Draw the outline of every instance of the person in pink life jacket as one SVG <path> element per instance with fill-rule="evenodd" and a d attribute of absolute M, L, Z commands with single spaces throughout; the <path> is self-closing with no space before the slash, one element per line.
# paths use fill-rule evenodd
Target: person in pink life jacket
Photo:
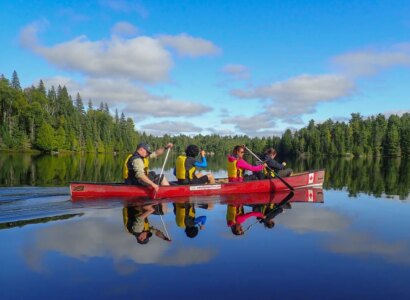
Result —
<path fill-rule="evenodd" d="M 245 146 L 238 145 L 234 147 L 232 154 L 228 155 L 227 162 L 228 178 L 229 182 L 240 182 L 244 181 L 244 171 L 247 170 L 254 172 L 258 172 L 263 170 L 267 165 L 266 163 L 259 165 L 254 166 L 246 162 L 243 158 L 245 150 Z"/>
<path fill-rule="evenodd" d="M 231 229 L 232 233 L 235 235 L 242 235 L 246 232 L 245 231 L 242 226 L 243 223 L 247 220 L 252 217 L 256 217 L 257 219 L 262 220 L 265 218 L 264 214 L 261 212 L 250 212 L 246 213 L 245 214 L 243 205 L 233 205 L 229 204 L 227 207 L 227 212 L 226 216 L 227 224 Z"/>

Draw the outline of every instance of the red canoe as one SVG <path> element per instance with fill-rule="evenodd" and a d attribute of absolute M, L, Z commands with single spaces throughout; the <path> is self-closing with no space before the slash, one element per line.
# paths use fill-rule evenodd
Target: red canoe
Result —
<path fill-rule="evenodd" d="M 242 182 L 199 185 L 181 185 L 161 186 L 154 198 L 168 198 L 190 196 L 225 195 L 236 194 L 266 193 L 290 190 L 282 181 L 277 178 L 260 180 Z M 138 197 L 150 198 L 154 197 L 153 190 L 142 186 L 128 185 L 117 183 L 96 183 L 74 182 L 70 184 L 70 192 L 72 200 L 90 198 L 140 198 Z M 316 170 L 297 174 L 293 176 L 283 178 L 287 183 L 295 189 L 306 187 L 318 187 L 322 185 L 324 180 L 324 170 Z"/>

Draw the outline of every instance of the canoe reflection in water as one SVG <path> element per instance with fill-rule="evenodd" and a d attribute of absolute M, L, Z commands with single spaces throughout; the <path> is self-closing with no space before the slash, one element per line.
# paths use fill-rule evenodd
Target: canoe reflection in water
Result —
<path fill-rule="evenodd" d="M 291 192 L 261 193 L 240 194 L 230 195 L 183 197 L 168 199 L 163 199 L 153 202 L 128 202 L 123 209 L 123 218 L 125 227 L 130 234 L 134 235 L 138 243 L 143 244 L 147 244 L 153 236 L 155 236 L 165 241 L 170 241 L 169 236 L 164 223 L 163 224 L 164 232 L 152 226 L 149 221 L 150 215 L 159 215 L 162 220 L 162 215 L 166 214 L 168 210 L 169 201 L 172 201 L 173 211 L 177 227 L 184 230 L 187 238 L 196 238 L 205 228 L 207 217 L 203 212 L 205 210 L 211 210 L 215 204 L 226 205 L 226 222 L 234 235 L 242 235 L 253 226 L 260 224 L 268 229 L 274 228 L 276 217 L 292 207 L 291 203 L 297 202 L 316 203 L 323 203 L 323 190 L 320 188 L 304 188 L 302 189 L 297 189 Z M 254 223 L 244 228 L 245 221 L 254 220 Z"/>
<path fill-rule="evenodd" d="M 291 192 L 265 193 L 246 194 L 236 195 L 231 195 L 223 197 L 221 203 L 227 203 L 227 210 L 226 217 L 227 223 L 234 235 L 242 235 L 253 226 L 256 224 L 263 224 L 265 228 L 271 229 L 275 226 L 274 218 L 288 209 L 292 208 L 291 202 L 323 203 L 323 192 L 322 188 L 304 188 L 300 189 L 297 189 Z M 244 222 L 253 218 L 257 219 L 255 222 L 244 229 L 243 226 Z M 249 211 L 245 213 L 245 207 L 250 207 Z"/>
<path fill-rule="evenodd" d="M 194 203 L 173 203 L 175 219 L 177 226 L 184 229 L 187 237 L 192 238 L 196 237 L 200 231 L 204 229 L 207 217 L 203 215 L 199 216 L 196 216 L 196 209 Z M 204 209 L 213 209 L 213 203 L 209 203 L 207 204 L 197 204 L 197 207 Z"/>
<path fill-rule="evenodd" d="M 123 219 L 124 225 L 127 230 L 130 234 L 134 235 L 136 239 L 139 244 L 147 244 L 150 240 L 153 234 L 159 238 L 166 241 L 170 241 L 168 237 L 160 230 L 153 227 L 149 222 L 148 217 L 152 214 L 163 214 L 167 212 L 167 203 L 161 203 L 155 202 L 149 204 L 141 205 L 129 203 L 123 209 Z"/>
<path fill-rule="evenodd" d="M 231 229 L 232 233 L 235 235 L 242 235 L 254 225 L 258 223 L 264 224 L 265 228 L 272 229 L 275 224 L 273 219 L 280 214 L 284 212 L 284 209 L 290 209 L 291 207 L 290 201 L 294 196 L 294 192 L 289 192 L 279 203 L 275 203 L 273 194 L 269 194 L 265 195 L 270 199 L 262 204 L 247 204 L 246 198 L 244 199 L 245 203 L 243 204 L 228 204 L 226 216 L 227 224 Z M 249 226 L 245 229 L 243 229 L 243 223 L 254 216 L 258 220 Z M 249 206 L 252 210 L 246 213 L 245 213 L 245 206 Z M 248 202 L 256 200 L 253 198 L 248 200 Z"/>

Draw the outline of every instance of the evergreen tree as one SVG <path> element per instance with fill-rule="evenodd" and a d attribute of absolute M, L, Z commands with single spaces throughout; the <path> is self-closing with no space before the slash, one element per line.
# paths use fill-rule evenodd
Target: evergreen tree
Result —
<path fill-rule="evenodd" d="M 388 120 L 387 129 L 383 145 L 384 156 L 399 156 L 400 154 L 400 136 L 399 132 L 400 122 L 399 117 L 395 115 L 391 115 Z"/>
<path fill-rule="evenodd" d="M 85 112 L 85 111 L 82 99 L 79 93 L 77 93 L 76 100 L 75 99 L 75 104 L 77 112 L 81 113 L 79 114 L 84 114 Z"/>
<path fill-rule="evenodd" d="M 89 99 L 88 104 L 88 111 L 89 111 L 93 110 L 93 106 L 92 101 L 93 100 Z"/>
<path fill-rule="evenodd" d="M 37 89 L 45 99 L 46 96 L 46 89 L 43 81 L 41 79 L 37 88 Z"/>
<path fill-rule="evenodd" d="M 400 136 L 400 142 L 402 154 L 403 156 L 410 157 L 410 113 L 406 113 L 401 116 Z"/>
<path fill-rule="evenodd" d="M 16 71 L 14 69 L 12 76 L 11 86 L 15 89 L 21 91 L 22 89 L 20 83 L 19 78 Z"/>

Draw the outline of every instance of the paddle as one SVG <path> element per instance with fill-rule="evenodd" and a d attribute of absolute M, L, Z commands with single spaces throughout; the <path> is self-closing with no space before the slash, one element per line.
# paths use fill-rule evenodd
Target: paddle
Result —
<path fill-rule="evenodd" d="M 295 189 L 290 185 L 281 177 L 277 174 L 274 170 L 267 166 L 266 168 L 274 173 L 276 177 L 280 180 L 292 191 Z M 243 145 L 247 151 L 253 155 L 259 162 L 264 162 L 261 159 L 248 148 L 244 145 Z"/>
<path fill-rule="evenodd" d="M 160 185 L 166 162 L 167 161 L 170 150 L 170 148 L 168 148 L 167 151 L 162 168 L 160 174 L 158 178 L 158 182 L 157 183 L 159 187 L 162 185 Z M 164 221 L 157 205 L 158 214 L 160 215 L 160 218 L 167 236 L 169 242 L 171 239 L 168 232 L 167 231 Z M 157 192 L 156 190 L 153 196 L 153 199 L 157 198 L 156 197 Z"/>
<path fill-rule="evenodd" d="M 291 190 L 288 195 L 282 200 L 280 202 L 275 208 L 266 215 L 265 214 L 265 218 L 255 221 L 255 222 L 247 227 L 244 231 L 245 232 L 247 231 L 256 224 L 258 223 L 262 223 L 266 221 L 268 219 L 275 217 L 274 213 L 275 213 L 283 206 L 290 201 L 290 200 L 294 195 L 294 194 Z M 273 199 L 273 197 L 272 196 L 268 204 L 267 203 L 268 207 L 271 203 Z"/>

